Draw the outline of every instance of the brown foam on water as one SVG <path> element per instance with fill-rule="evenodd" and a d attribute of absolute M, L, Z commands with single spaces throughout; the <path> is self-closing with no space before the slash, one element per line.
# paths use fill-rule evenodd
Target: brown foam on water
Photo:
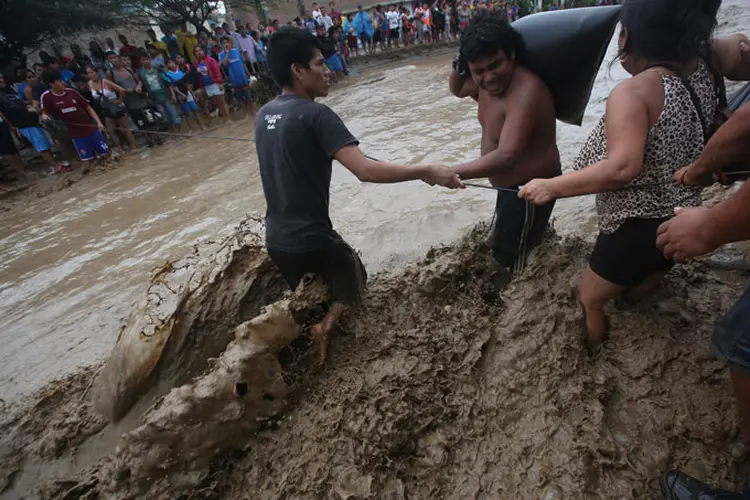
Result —
<path fill-rule="evenodd" d="M 726 372 L 707 350 L 713 325 L 738 297 L 744 284 L 730 275 L 720 276 L 697 264 L 676 267 L 656 296 L 630 310 L 608 309 L 613 335 L 600 357 L 590 360 L 582 351 L 576 285 L 591 249 L 583 240 L 551 237 L 533 254 L 527 270 L 502 289 L 503 276 L 492 270 L 485 243 L 487 228 L 481 225 L 453 246 L 431 250 L 423 260 L 395 273 L 374 277 L 360 311 L 345 321 L 340 334 L 332 338 L 327 365 L 319 372 L 304 362 L 310 351 L 284 299 L 236 329 L 236 341 L 194 381 L 176 388 L 144 413 L 142 420 L 97 465 L 77 473 L 78 480 L 48 484 L 41 497 L 100 495 L 105 498 L 302 498 L 598 498 L 650 498 L 656 494 L 659 473 L 677 466 L 717 485 L 736 486 L 747 464 L 734 459 L 728 450 L 737 439 L 736 417 Z M 295 310 L 313 307 L 322 300 L 319 291 L 303 297 Z M 44 431 L 34 426 L 28 442 L 44 441 Z M 206 359 L 200 350 L 185 349 L 182 356 Z M 45 417 L 53 429 L 58 417 L 53 410 Z M 24 448 L 27 461 L 39 460 L 33 450 Z M 64 399 L 80 398 L 80 392 L 71 391 L 59 396 Z M 207 345 L 198 340 L 180 345 Z M 190 335 L 204 336 L 197 328 Z"/>

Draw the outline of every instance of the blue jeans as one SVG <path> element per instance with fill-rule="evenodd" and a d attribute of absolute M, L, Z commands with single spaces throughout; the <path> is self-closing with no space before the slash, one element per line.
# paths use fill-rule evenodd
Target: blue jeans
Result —
<path fill-rule="evenodd" d="M 741 372 L 745 375 L 750 376 L 750 285 L 729 311 L 719 322 L 716 326 L 712 338 L 712 349 L 717 356 L 729 366 L 730 370 Z"/>
<path fill-rule="evenodd" d="M 182 121 L 181 117 L 177 109 L 172 101 L 165 101 L 167 102 L 157 103 L 154 104 L 156 108 L 163 117 L 171 125 L 177 126 L 181 125 Z"/>

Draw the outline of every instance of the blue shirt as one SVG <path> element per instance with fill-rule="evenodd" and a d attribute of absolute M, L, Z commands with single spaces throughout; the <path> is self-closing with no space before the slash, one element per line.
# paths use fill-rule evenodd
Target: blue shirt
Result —
<path fill-rule="evenodd" d="M 75 75 L 76 74 L 67 69 L 61 69 L 61 73 L 63 80 L 65 83 L 69 83 Z"/>
<path fill-rule="evenodd" d="M 237 49 L 232 48 L 229 52 L 228 56 L 229 58 L 229 62 L 227 66 L 227 71 L 234 87 L 241 87 L 247 86 L 249 83 L 245 69 L 244 62 Z M 226 51 L 222 51 L 219 55 L 219 62 L 223 64 L 224 60 L 227 56 Z"/>

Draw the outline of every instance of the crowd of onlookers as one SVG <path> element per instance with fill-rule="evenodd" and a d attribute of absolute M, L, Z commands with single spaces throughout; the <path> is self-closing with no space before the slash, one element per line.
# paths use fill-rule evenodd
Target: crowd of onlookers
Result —
<path fill-rule="evenodd" d="M 457 38 L 475 13 L 484 9 L 504 12 L 511 21 L 522 15 L 517 0 L 437 0 L 432 2 L 379 6 L 368 11 L 359 6 L 355 12 L 343 14 L 332 1 L 327 7 L 313 2 L 309 13 L 282 24 L 276 18 L 269 23 L 236 23 L 236 30 L 226 23 L 203 27 L 195 34 L 184 26 L 159 26 L 161 33 L 149 28 L 142 46 L 133 45 L 124 35 L 119 35 L 119 49 L 112 38 L 106 38 L 103 45 L 92 39 L 86 53 L 79 44 L 72 44 L 68 53 L 59 45 L 53 45 L 51 52 L 39 51 L 39 62 L 18 71 L 17 82 L 6 82 L 0 75 L 0 154 L 22 181 L 27 177 L 18 147 L 32 146 L 53 172 L 69 171 L 71 161 L 84 161 L 109 154 L 110 146 L 120 152 L 136 151 L 139 142 L 147 146 L 159 145 L 171 133 L 205 129 L 218 114 L 223 121 L 230 121 L 230 108 L 252 116 L 257 102 L 254 86 L 266 69 L 266 47 L 270 34 L 286 26 L 308 29 L 317 36 L 334 83 L 348 73 L 348 58 L 415 44 L 430 44 Z M 57 145 L 58 155 L 53 155 L 53 144 Z"/>
<path fill-rule="evenodd" d="M 25 166 L 19 154 L 19 146 L 30 145 L 53 171 L 62 172 L 70 170 L 70 161 L 84 161 L 109 154 L 110 146 L 123 153 L 138 149 L 136 134 L 149 146 L 160 145 L 168 134 L 205 128 L 217 113 L 225 121 L 230 121 L 230 108 L 241 111 L 246 117 L 255 113 L 254 83 L 265 69 L 265 37 L 243 25 L 233 32 L 226 24 L 195 34 L 183 29 L 174 32 L 170 26 L 161 27 L 164 36 L 158 37 L 153 29 L 147 32 L 148 38 L 140 48 L 132 45 L 124 35 L 119 36 L 121 47 L 115 48 L 113 39 L 107 38 L 103 50 L 97 41 L 91 41 L 87 54 L 76 44 L 71 45 L 69 55 L 58 45 L 53 46 L 51 55 L 46 50 L 39 53 L 39 62 L 18 71 L 18 81 L 12 84 L 0 76 L 0 155 L 14 169 L 16 178 L 26 180 Z M 57 144 L 58 156 L 53 155 L 53 143 Z"/>

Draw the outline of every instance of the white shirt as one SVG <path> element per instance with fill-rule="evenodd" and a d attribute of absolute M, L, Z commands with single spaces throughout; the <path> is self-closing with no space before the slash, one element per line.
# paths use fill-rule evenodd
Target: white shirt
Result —
<path fill-rule="evenodd" d="M 386 13 L 386 17 L 388 21 L 389 27 L 391 29 L 395 29 L 399 28 L 400 15 L 395 11 L 390 11 Z"/>
<path fill-rule="evenodd" d="M 319 23 L 325 26 L 326 30 L 327 30 L 333 26 L 333 21 L 332 19 L 329 15 L 325 14 L 327 15 L 322 15 L 317 19 Z"/>
<path fill-rule="evenodd" d="M 320 10 L 313 10 L 312 15 L 313 15 L 313 19 L 317 20 L 317 18 L 321 16 L 321 14 Z"/>

